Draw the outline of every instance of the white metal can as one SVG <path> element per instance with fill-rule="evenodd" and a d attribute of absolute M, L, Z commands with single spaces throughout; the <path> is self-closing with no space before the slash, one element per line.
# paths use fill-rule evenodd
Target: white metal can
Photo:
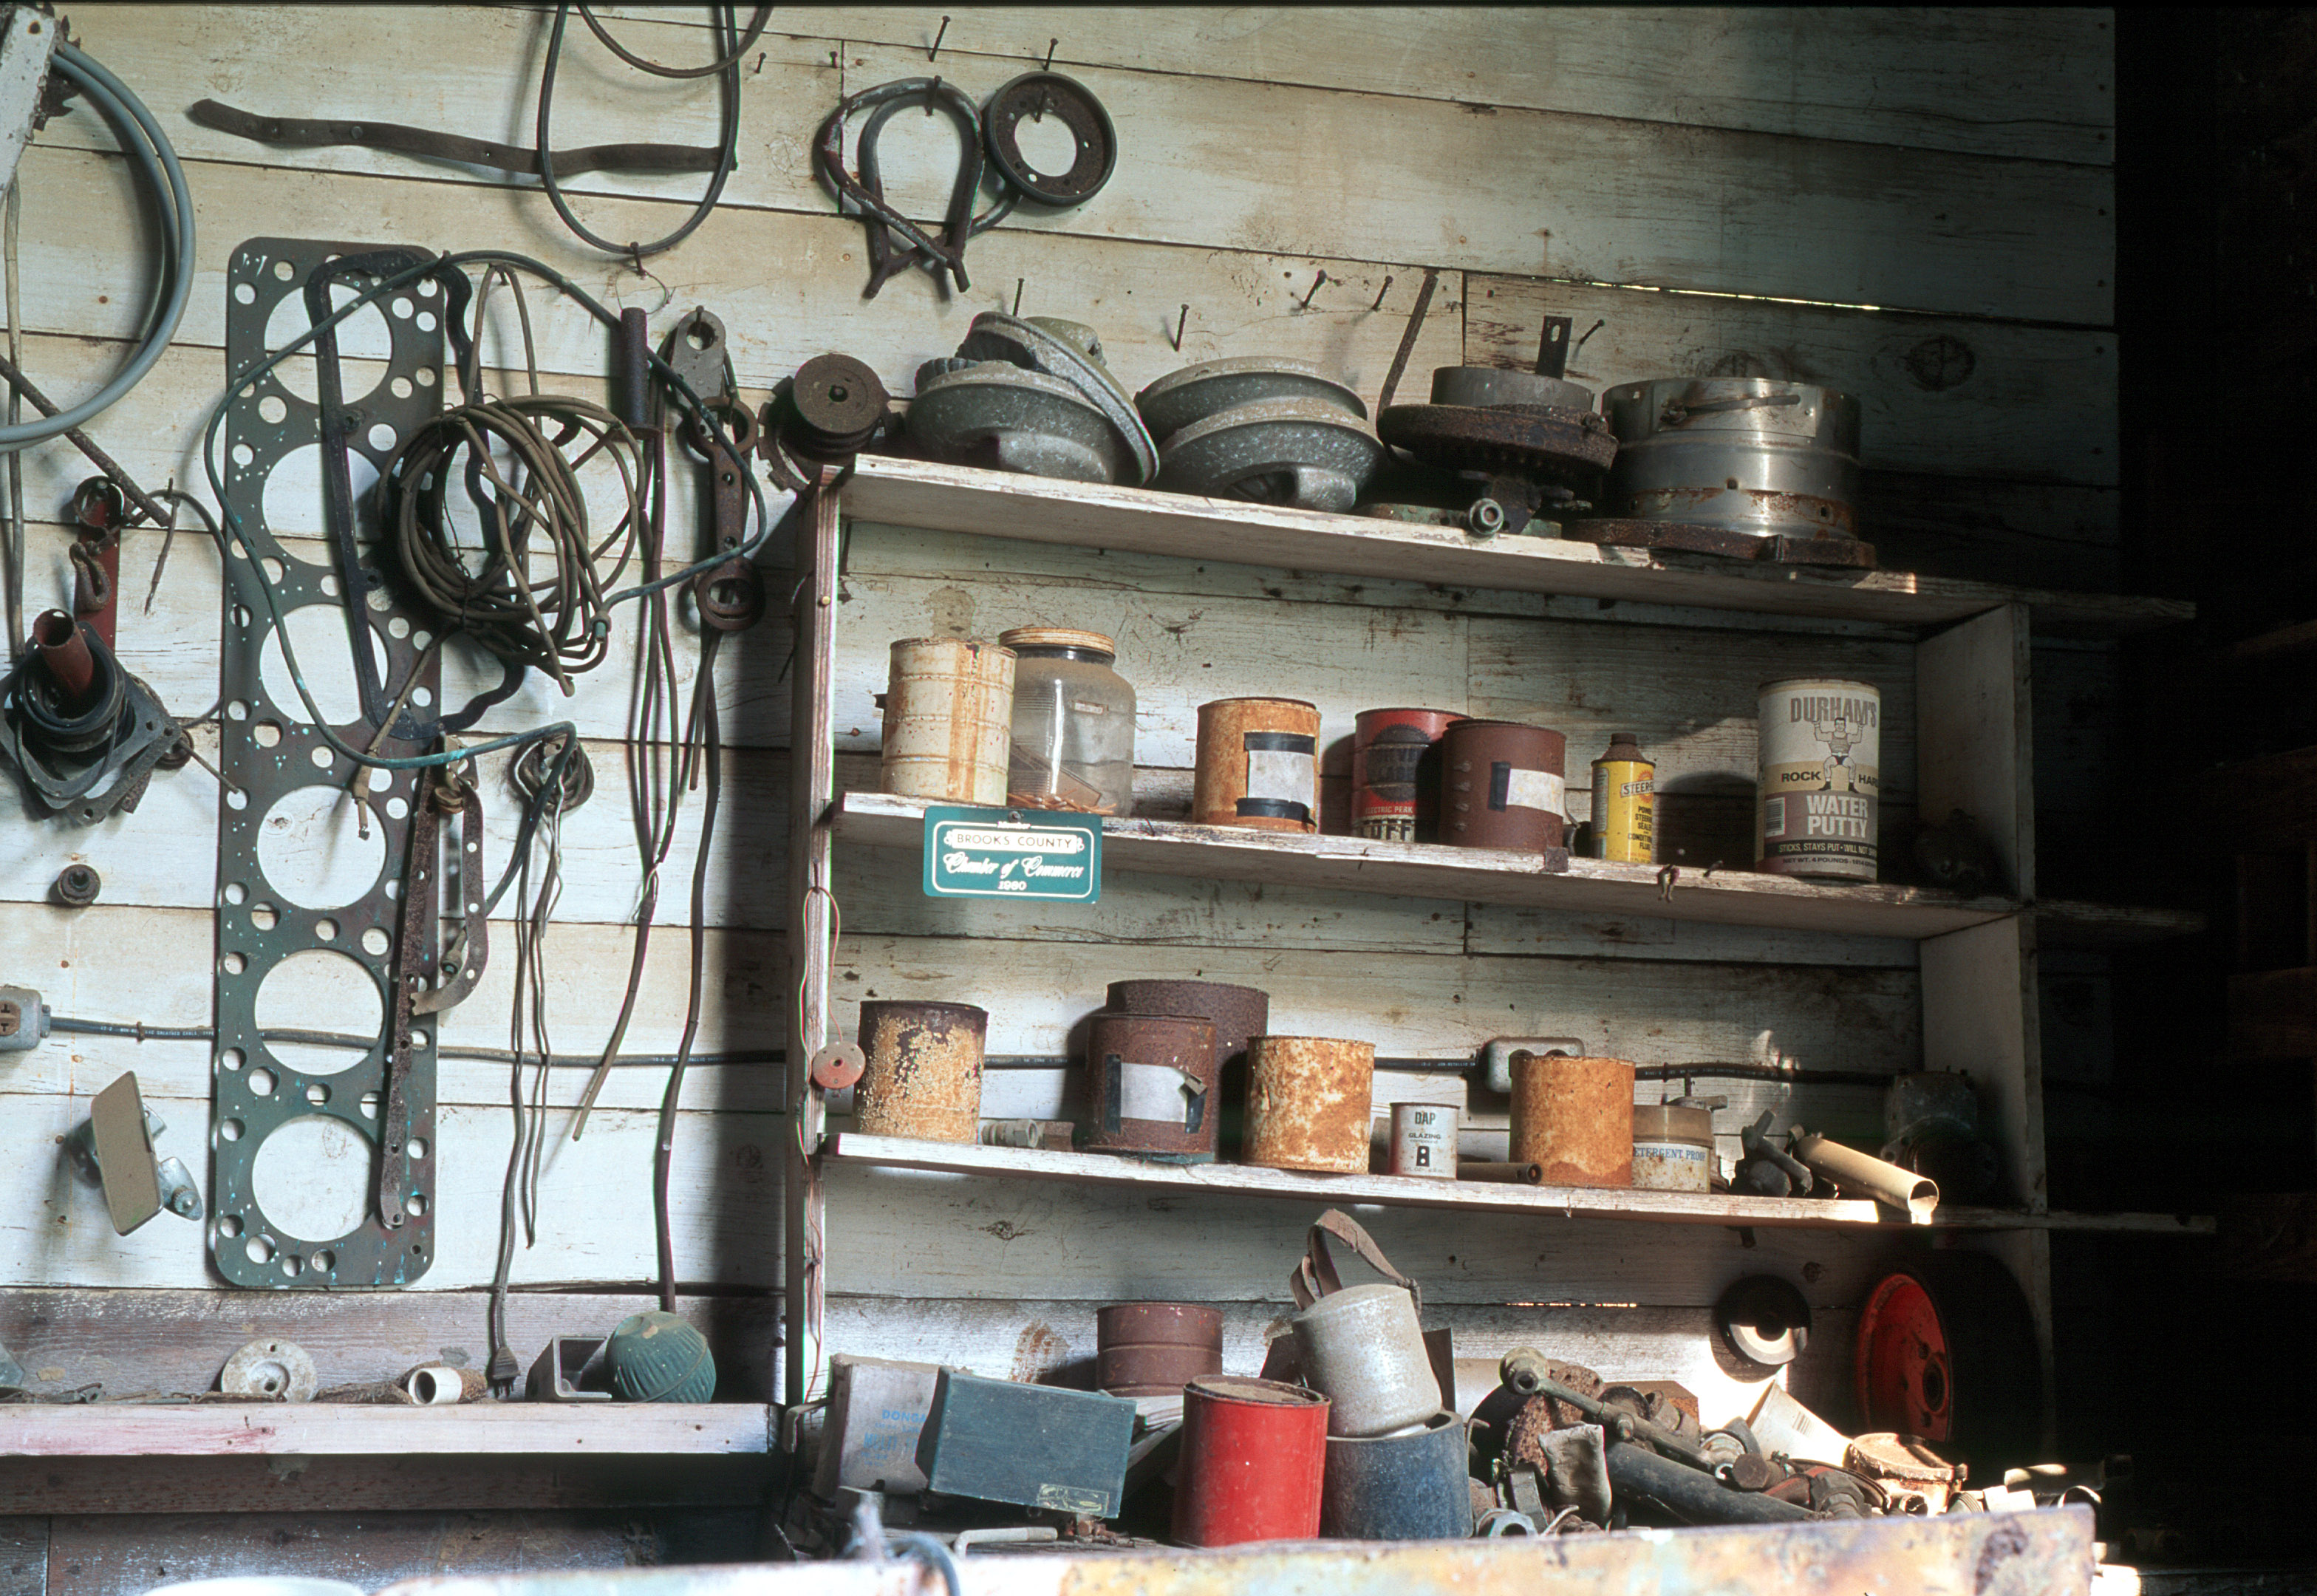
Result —
<path fill-rule="evenodd" d="M 1456 1179 L 1461 1113 L 1454 1106 L 1431 1103 L 1395 1103 L 1391 1106 L 1390 1172 L 1396 1175 Z"/>
<path fill-rule="evenodd" d="M 1006 802 L 1015 654 L 993 643 L 950 638 L 899 640 L 890 645 L 889 687 L 881 702 L 884 713 L 880 786 L 890 794 L 997 808 Z"/>
<path fill-rule="evenodd" d="M 1759 694 L 1757 868 L 1761 872 L 1837 882 L 1874 882 L 1878 874 L 1881 706 L 1879 691 L 1869 684 L 1842 679 L 1799 678 L 1768 682 Z"/>

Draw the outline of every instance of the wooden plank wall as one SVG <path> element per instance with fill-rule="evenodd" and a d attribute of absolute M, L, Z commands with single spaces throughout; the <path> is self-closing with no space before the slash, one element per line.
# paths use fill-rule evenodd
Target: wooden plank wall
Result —
<path fill-rule="evenodd" d="M 1865 398 L 1871 533 L 1892 566 L 2064 587 L 2112 587 L 2116 571 L 2108 13 L 2060 10 L 953 9 L 935 70 L 980 97 L 1047 54 L 1103 97 L 1121 133 L 1117 175 L 1082 210 L 1015 218 L 972 246 L 973 291 L 945 301 L 917 274 L 864 301 L 861 229 L 830 213 L 805 150 L 839 93 L 921 72 L 942 14 L 925 7 L 783 8 L 746 67 L 740 166 L 710 222 L 643 275 L 577 247 L 528 183 L 354 149 L 279 152 L 194 127 L 183 110 L 205 95 L 263 113 L 394 121 L 525 142 L 550 14 L 534 8 L 95 6 L 72 13 L 88 50 L 138 89 L 178 143 L 200 210 L 199 282 L 174 348 L 94 433 L 146 482 L 199 482 L 198 434 L 222 382 L 223 263 L 244 238 L 277 235 L 520 249 L 665 327 L 697 302 L 720 314 L 751 393 L 826 349 L 867 358 L 898 394 L 986 308 L 1093 321 L 1130 388 L 1197 357 L 1275 353 L 1319 360 L 1373 396 L 1427 266 L 1443 279 L 1410 368 L 1524 360 L 1544 313 L 1578 315 L 1577 381 L 1743 372 L 1830 382 Z M 1056 1055 L 1114 977 L 1203 974 L 1266 986 L 1282 1027 L 1374 1037 L 1386 1054 L 1445 1059 L 1497 1033 L 1569 1033 L 1654 1064 L 1790 1057 L 1803 1065 L 1896 1071 L 1919 1057 L 1919 994 L 1910 946 L 1119 876 L 1092 912 L 923 901 L 909 856 L 841 856 L 840 1027 L 867 995 L 966 998 L 992 1009 L 992 1052 Z M 1183 801 L 1195 704 L 1238 692 L 1313 697 L 1337 740 L 1362 706 L 1421 702 L 1563 726 L 1579 769 L 1614 728 L 1635 730 L 1704 814 L 1751 781 L 1753 686 L 1768 675 L 1838 671 L 1880 683 L 1893 718 L 1885 762 L 1901 817 L 1912 794 L 1911 640 L 1888 632 L 1228 567 L 868 528 L 852 542 L 839 652 L 840 775 L 866 785 L 888 639 L 1055 621 L 1114 632 L 1142 702 L 1142 790 L 1155 812 Z M 479 1350 L 509 1125 L 503 1066 L 444 1063 L 440 1256 L 399 1316 L 368 1299 L 225 1296 L 192 1226 L 166 1218 L 121 1241 L 55 1156 L 90 1095 L 131 1067 L 198 1168 L 210 1063 L 201 1045 L 62 1036 L 0 1066 L 0 1262 L 9 1341 L 117 1300 L 215 1304 L 152 1354 L 158 1384 L 200 1384 L 254 1323 L 298 1326 L 347 1379 L 396 1372 L 439 1335 Z M 1307 1214 L 847 1171 L 830 1181 L 829 1345 L 1039 1373 L 1087 1356 L 1100 1301 L 1171 1293 L 1231 1301 L 1239 1347 L 1275 1312 Z M 1714 1294 L 1756 1269 L 1789 1273 L 1840 1326 L 1879 1243 L 1809 1235 L 1573 1224 L 1542 1232 L 1386 1213 L 1373 1228 L 1479 1355 L 1543 1333 L 1615 1374 L 1721 1379 L 1701 1339 Z M 208 1023 L 216 784 L 197 766 L 158 780 L 139 812 L 84 833 L 30 823 L 0 794 L 0 978 L 39 986 L 63 1014 L 187 1027 Z M 787 756 L 786 632 L 770 623 L 726 658 L 725 821 L 716 848 L 706 1052 L 777 1045 L 786 993 L 780 909 Z M 85 393 L 116 359 L 142 307 L 124 162 L 84 109 L 50 122 L 23 163 L 26 363 L 53 391 Z M 685 1290 L 756 1305 L 718 1317 L 730 1396 L 769 1390 L 778 1253 L 779 1087 L 761 1066 L 695 1072 L 678 1144 L 675 1251 Z M 551 1143 L 541 1240 L 516 1262 L 529 1327 L 582 1330 L 637 1301 L 653 1266 L 648 1182 L 658 1072 L 622 1070 L 584 1141 Z M 503 731 L 571 715 L 596 761 L 598 797 L 567 825 L 567 888 L 548 948 L 557 1047 L 599 1047 L 625 966 L 637 884 L 617 746 L 631 684 L 624 643 L 568 703 L 537 682 L 484 723 Z M 139 533 L 125 550 L 122 657 L 184 713 L 216 695 L 215 551 L 181 537 L 149 614 L 139 609 L 157 545 Z M 574 25 L 557 90 L 557 144 L 711 138 L 714 90 L 633 76 Z M 694 181 L 593 175 L 568 184 L 590 224 L 614 237 L 655 236 L 682 219 Z M 62 505 L 86 468 L 55 444 L 26 454 L 33 606 L 64 591 Z M 889 187 L 915 213 L 937 211 L 952 157 L 943 121 L 903 118 L 885 141 Z M 540 294 L 532 306 L 549 387 L 600 397 L 608 354 L 599 331 Z M 343 810 L 270 826 L 282 871 L 325 882 L 356 868 Z M 684 1008 L 682 937 L 656 938 L 630 1049 L 671 1051 Z M 2097 740 L 2060 737 L 2039 749 L 2038 784 L 2096 809 L 2106 776 Z M 505 961 L 441 1028 L 443 1043 L 504 1046 L 510 975 Z M 702 58 L 697 13 L 607 12 L 648 55 Z M 338 982 L 286 979 L 282 1023 L 359 1026 Z M 990 1112 L 1051 1111 L 1063 1081 L 1035 1070 L 995 1076 Z M 72 914 L 41 901 L 58 869 L 78 858 L 103 873 L 103 901 Z M 48 1336 L 40 1369 L 137 1384 L 134 1367 Z M 1876 1093 L 1851 1088 L 1805 1100 L 1829 1128 L 1874 1134 Z M 355 1174 L 343 1158 L 282 1170 L 323 1209 Z M 504 776 L 485 762 L 495 859 L 509 844 Z M 2103 656 L 2077 650 L 2073 692 L 2096 719 Z"/>

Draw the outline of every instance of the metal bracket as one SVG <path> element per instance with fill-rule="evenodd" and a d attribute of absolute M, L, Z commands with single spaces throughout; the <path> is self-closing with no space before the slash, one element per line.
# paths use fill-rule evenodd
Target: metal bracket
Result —
<path fill-rule="evenodd" d="M 166 1130 L 166 1124 L 144 1106 L 134 1072 L 125 1073 L 92 1099 L 91 1116 L 64 1139 L 67 1154 L 84 1177 L 102 1186 L 110 1216 L 118 1234 L 129 1235 L 164 1210 L 197 1221 L 203 1215 L 200 1196 L 190 1172 L 178 1158 L 157 1159 L 153 1142 Z"/>

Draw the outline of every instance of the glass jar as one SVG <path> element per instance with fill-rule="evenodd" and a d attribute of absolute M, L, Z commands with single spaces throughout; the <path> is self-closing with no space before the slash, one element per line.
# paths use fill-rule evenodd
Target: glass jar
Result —
<path fill-rule="evenodd" d="M 1006 799 L 1007 806 L 1123 816 L 1132 812 L 1135 699 L 1133 686 L 1113 669 L 1115 644 L 1105 635 L 1064 628 L 1024 627 L 1003 632 L 1000 643 L 1016 653 Z"/>

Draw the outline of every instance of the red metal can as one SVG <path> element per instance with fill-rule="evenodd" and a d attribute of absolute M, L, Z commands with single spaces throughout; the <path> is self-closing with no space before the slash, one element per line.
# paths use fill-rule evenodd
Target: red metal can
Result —
<path fill-rule="evenodd" d="M 1188 1547 L 1220 1547 L 1263 1540 L 1313 1538 L 1319 1530 L 1325 1467 L 1328 1400 L 1299 1385 L 1240 1376 L 1218 1376 L 1190 1381 L 1185 1387 L 1184 1420 L 1173 1519 L 1173 1539 Z"/>
<path fill-rule="evenodd" d="M 1351 828 L 1355 835 L 1378 840 L 1437 842 L 1441 785 L 1439 745 L 1449 726 L 1466 718 L 1443 710 L 1393 708 L 1364 711 L 1357 714 L 1352 761 Z"/>
<path fill-rule="evenodd" d="M 1557 731 L 1502 721 L 1464 720 L 1450 727 L 1443 738 L 1444 786 L 1441 840 L 1454 845 L 1541 852 L 1562 846 L 1564 824 L 1564 735 Z"/>

